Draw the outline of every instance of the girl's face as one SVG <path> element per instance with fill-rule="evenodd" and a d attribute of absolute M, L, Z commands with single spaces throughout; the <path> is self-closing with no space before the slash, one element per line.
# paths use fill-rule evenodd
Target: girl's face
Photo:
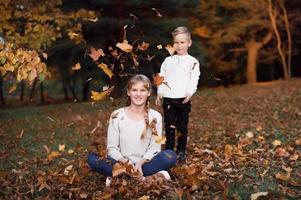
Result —
<path fill-rule="evenodd" d="M 150 95 L 150 91 L 145 87 L 145 83 L 140 81 L 135 83 L 134 83 L 131 88 L 127 91 L 127 95 L 129 96 L 131 101 L 131 105 L 139 106 L 143 106 L 145 105 L 147 100 Z"/>
<path fill-rule="evenodd" d="M 190 38 L 186 35 L 188 34 L 178 34 L 173 37 L 174 45 L 174 47 L 177 53 L 177 55 L 187 55 L 188 53 L 188 49 L 191 45 L 192 43 Z"/>

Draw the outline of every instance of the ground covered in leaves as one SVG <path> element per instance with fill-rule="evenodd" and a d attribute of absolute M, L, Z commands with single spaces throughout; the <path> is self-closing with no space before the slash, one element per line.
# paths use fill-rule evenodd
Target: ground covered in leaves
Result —
<path fill-rule="evenodd" d="M 301 79 L 294 79 L 289 81 L 278 81 L 253 85 L 235 86 L 230 88 L 200 89 L 192 101 L 193 107 L 190 119 L 187 163 L 176 167 L 171 170 L 172 181 L 165 181 L 162 177 L 156 176 L 149 181 L 142 182 L 135 179 L 113 179 L 112 187 L 105 187 L 105 177 L 90 171 L 86 163 L 86 157 L 89 150 L 96 150 L 103 156 L 105 152 L 106 130 L 110 113 L 122 105 L 122 102 L 80 103 L 18 108 L 1 108 L 0 113 L 0 199 L 7 199 L 165 199 L 301 199 Z"/>

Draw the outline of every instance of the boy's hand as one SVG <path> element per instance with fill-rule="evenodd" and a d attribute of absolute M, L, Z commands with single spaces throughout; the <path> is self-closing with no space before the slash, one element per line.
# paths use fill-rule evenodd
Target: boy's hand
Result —
<path fill-rule="evenodd" d="M 162 98 L 159 94 L 156 98 L 155 102 L 156 106 L 160 106 L 161 102 L 161 98 Z"/>
<path fill-rule="evenodd" d="M 188 102 L 189 102 L 190 98 L 191 100 L 192 95 L 188 94 L 187 94 L 185 99 L 183 100 L 182 104 L 184 104 Z"/>

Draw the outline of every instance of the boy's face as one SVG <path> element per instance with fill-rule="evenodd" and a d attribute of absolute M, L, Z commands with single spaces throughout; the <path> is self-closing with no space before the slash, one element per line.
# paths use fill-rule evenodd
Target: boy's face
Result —
<path fill-rule="evenodd" d="M 178 55 L 187 55 L 188 53 L 188 48 L 191 46 L 192 42 L 190 38 L 189 38 L 187 34 L 178 34 L 173 37 L 174 42 L 174 46 L 175 50 L 176 51 Z"/>

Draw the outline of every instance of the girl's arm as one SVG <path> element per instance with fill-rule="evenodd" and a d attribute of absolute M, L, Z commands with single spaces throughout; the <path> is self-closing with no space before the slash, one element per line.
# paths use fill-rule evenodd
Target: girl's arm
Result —
<path fill-rule="evenodd" d="M 118 125 L 118 113 L 112 113 L 111 117 L 110 117 L 108 129 L 107 144 L 108 156 L 109 156 L 117 161 L 124 159 L 123 155 L 121 154 L 119 145 L 120 133 Z"/>

